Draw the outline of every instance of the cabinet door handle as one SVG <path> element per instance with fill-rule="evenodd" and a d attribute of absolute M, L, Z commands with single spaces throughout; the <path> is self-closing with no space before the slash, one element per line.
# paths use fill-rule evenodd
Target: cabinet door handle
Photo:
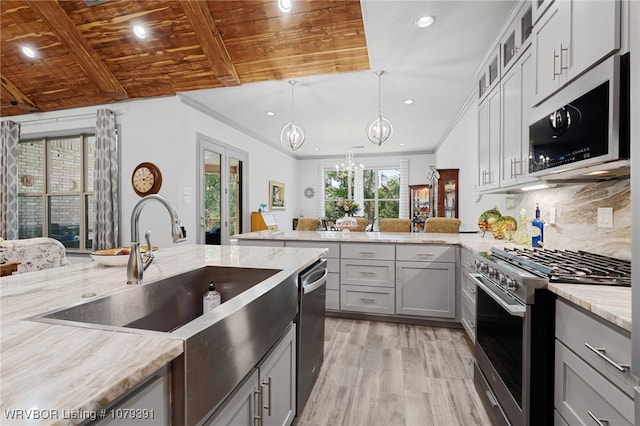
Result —
<path fill-rule="evenodd" d="M 614 361 L 605 355 L 607 349 L 603 348 L 597 348 L 593 346 L 588 343 L 583 344 L 590 350 L 615 368 L 621 372 L 626 372 L 630 367 L 629 365 L 619 364 Z"/>
<path fill-rule="evenodd" d="M 375 255 L 375 252 L 368 252 L 360 251 L 359 254 L 362 255 L 367 256 L 371 256 Z"/>
<path fill-rule="evenodd" d="M 267 415 L 271 417 L 272 396 L 272 377 L 268 375 L 268 379 L 262 383 L 263 387 L 265 384 L 268 388 L 268 392 L 267 405 L 263 405 L 263 409 L 267 409 Z"/>
<path fill-rule="evenodd" d="M 375 299 L 369 298 L 360 298 L 361 301 L 366 304 L 373 304 L 375 303 Z"/>
<path fill-rule="evenodd" d="M 494 396 L 490 390 L 486 390 L 486 394 L 489 400 L 492 407 L 497 407 L 498 405 L 498 403 Z"/>
<path fill-rule="evenodd" d="M 256 422 L 257 421 L 258 426 L 263 426 L 263 418 L 262 413 L 263 407 L 262 409 L 263 403 L 263 387 L 260 385 L 258 390 L 254 390 L 254 395 L 255 393 L 258 397 L 256 413 L 258 413 L 254 415 L 254 426 Z"/>
<path fill-rule="evenodd" d="M 553 78 L 551 79 L 555 80 L 557 78 L 555 77 L 561 74 L 556 72 L 556 59 L 559 58 L 559 55 L 557 54 L 555 49 L 554 48 L 553 55 Z"/>
<path fill-rule="evenodd" d="M 587 410 L 588 415 L 596 422 L 598 426 L 604 426 L 609 424 L 609 421 L 606 419 L 601 418 L 597 417 L 594 413 L 589 410 Z"/>
<path fill-rule="evenodd" d="M 435 255 L 432 253 L 416 253 L 416 257 L 432 257 Z"/>
<path fill-rule="evenodd" d="M 371 277 L 371 276 L 375 276 L 376 274 L 372 272 L 368 271 L 359 271 L 360 275 Z"/>
<path fill-rule="evenodd" d="M 560 47 L 560 53 L 559 57 L 560 63 L 560 71 L 559 75 L 562 74 L 563 70 L 567 70 L 568 68 L 568 48 L 564 47 L 563 46 L 561 42 Z M 563 58 L 562 53 L 565 52 L 565 54 L 567 57 L 567 65 L 563 65 Z"/>

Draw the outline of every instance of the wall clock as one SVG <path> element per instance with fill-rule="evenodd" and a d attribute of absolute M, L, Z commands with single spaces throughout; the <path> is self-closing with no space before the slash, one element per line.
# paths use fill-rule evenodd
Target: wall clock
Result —
<path fill-rule="evenodd" d="M 311 198 L 314 196 L 315 192 L 313 188 L 312 187 L 308 187 L 304 190 L 304 194 L 306 198 Z"/>
<path fill-rule="evenodd" d="M 155 194 L 159 192 L 162 184 L 162 176 L 158 167 L 152 163 L 144 162 L 137 165 L 134 170 L 132 176 L 132 186 L 137 195 L 143 197 L 150 194 Z"/>

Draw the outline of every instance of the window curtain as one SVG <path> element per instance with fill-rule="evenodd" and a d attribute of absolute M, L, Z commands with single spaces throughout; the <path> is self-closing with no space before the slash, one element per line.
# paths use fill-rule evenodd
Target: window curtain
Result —
<path fill-rule="evenodd" d="M 325 176 L 324 178 L 325 169 L 323 165 L 319 165 L 318 169 L 317 202 L 317 212 L 318 218 L 326 218 L 324 202 L 325 198 Z"/>
<path fill-rule="evenodd" d="M 409 195 L 408 160 L 401 160 L 400 165 L 400 188 L 399 211 L 398 218 L 410 218 Z"/>
<path fill-rule="evenodd" d="M 96 129 L 94 173 L 94 188 L 93 249 L 99 250 L 118 246 L 119 236 L 118 224 L 119 218 L 118 191 L 118 163 L 117 134 L 115 113 L 107 109 L 99 109 L 97 113 Z"/>
<path fill-rule="evenodd" d="M 8 120 L 1 122 L 0 133 L 1 144 L 0 153 L 0 237 L 7 239 L 18 239 L 18 146 L 20 134 L 20 124 Z"/>
<path fill-rule="evenodd" d="M 364 216 L 364 198 L 363 169 L 359 167 L 356 170 L 353 183 L 354 186 L 353 191 L 353 198 L 356 203 L 360 206 L 360 209 L 356 215 L 357 216 Z"/>

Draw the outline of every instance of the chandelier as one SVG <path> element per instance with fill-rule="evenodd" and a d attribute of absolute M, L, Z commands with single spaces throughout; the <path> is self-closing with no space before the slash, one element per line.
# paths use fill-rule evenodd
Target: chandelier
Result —
<path fill-rule="evenodd" d="M 389 120 L 388 120 L 382 116 L 381 107 L 381 76 L 386 72 L 380 70 L 375 72 L 378 76 L 378 95 L 379 100 L 378 109 L 378 117 L 370 122 L 367 126 L 366 132 L 367 134 L 367 138 L 373 143 L 380 146 L 389 139 L 393 131 L 392 125 Z"/>
<path fill-rule="evenodd" d="M 345 156 L 344 162 L 339 165 L 335 166 L 338 177 L 342 178 L 346 176 L 351 176 L 355 175 L 356 171 L 364 169 L 364 165 L 360 163 L 360 164 L 356 163 L 354 156 L 352 151 L 348 151 Z"/>
<path fill-rule="evenodd" d="M 291 86 L 291 98 L 292 110 L 291 121 L 283 127 L 280 137 L 281 145 L 294 151 L 300 148 L 304 144 L 305 138 L 305 132 L 303 128 L 294 122 L 294 87 L 298 81 L 292 80 L 288 81 Z"/>

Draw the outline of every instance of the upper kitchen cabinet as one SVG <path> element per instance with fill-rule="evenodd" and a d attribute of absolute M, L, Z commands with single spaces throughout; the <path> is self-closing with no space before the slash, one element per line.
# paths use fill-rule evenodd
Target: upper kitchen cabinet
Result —
<path fill-rule="evenodd" d="M 532 11 L 532 6 L 530 2 L 522 2 L 516 17 L 507 30 L 500 43 L 501 49 L 501 75 L 504 76 L 517 60 L 520 54 L 526 50 L 531 43 L 531 36 L 533 28 Z"/>
<path fill-rule="evenodd" d="M 478 108 L 478 168 L 479 174 L 477 187 L 479 191 L 483 191 L 497 188 L 499 183 L 498 168 L 498 160 L 500 153 L 500 140 L 501 104 L 500 87 L 495 87 L 480 104 Z"/>
<path fill-rule="evenodd" d="M 533 23 L 536 23 L 554 1 L 555 0 L 531 0 L 532 14 Z"/>
<path fill-rule="evenodd" d="M 492 52 L 488 60 L 482 68 L 480 73 L 478 82 L 479 98 L 481 102 L 498 83 L 500 74 L 499 68 L 500 60 L 500 50 L 497 46 Z"/>
<path fill-rule="evenodd" d="M 502 77 L 500 85 L 501 97 L 501 153 L 499 157 L 500 161 L 500 187 L 506 187 L 528 182 L 535 179 L 528 176 L 529 147 L 529 136 L 528 127 L 532 108 L 533 94 L 533 86 L 529 83 L 533 80 L 535 67 L 532 49 L 526 49 L 512 68 Z"/>
<path fill-rule="evenodd" d="M 534 25 L 533 32 L 533 41 L 536 63 L 534 104 L 538 104 L 575 78 L 600 61 L 620 48 L 620 0 L 601 1 L 555 0 L 545 11 Z M 533 0 L 535 6 L 540 1 Z"/>

